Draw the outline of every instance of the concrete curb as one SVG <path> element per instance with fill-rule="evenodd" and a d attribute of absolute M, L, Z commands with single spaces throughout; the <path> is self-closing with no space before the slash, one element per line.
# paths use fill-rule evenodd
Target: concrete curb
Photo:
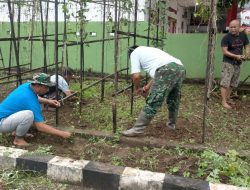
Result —
<path fill-rule="evenodd" d="M 146 171 L 136 169 L 127 167 L 120 167 L 112 166 L 102 163 L 83 160 L 74 160 L 69 158 L 65 158 L 57 156 L 45 155 L 34 155 L 25 150 L 0 146 L 0 168 L 3 169 L 14 168 L 37 171 L 45 174 L 49 177 L 57 181 L 66 182 L 80 185 L 85 188 L 99 190 L 250 190 L 250 188 L 243 188 L 221 184 L 212 184 L 205 181 L 181 177 L 154 172 Z"/>

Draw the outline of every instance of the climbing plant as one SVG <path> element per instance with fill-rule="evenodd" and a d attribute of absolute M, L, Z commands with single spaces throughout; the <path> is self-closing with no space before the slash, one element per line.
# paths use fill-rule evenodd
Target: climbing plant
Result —
<path fill-rule="evenodd" d="M 86 25 L 88 22 L 86 15 L 86 14 L 89 10 L 87 7 L 87 3 L 91 3 L 93 1 L 91 0 L 81 0 L 77 2 L 73 0 L 68 0 L 62 6 L 63 13 L 65 14 L 67 26 L 67 32 L 69 32 L 73 31 L 72 28 L 72 23 L 69 21 L 74 19 L 75 21 L 77 30 L 76 35 L 76 40 L 79 40 L 78 37 L 80 34 L 79 30 L 80 32 L 82 29 L 82 37 L 84 41 L 87 37 L 88 33 L 85 31 Z M 76 12 L 70 10 L 74 10 L 74 6 L 76 10 Z"/>

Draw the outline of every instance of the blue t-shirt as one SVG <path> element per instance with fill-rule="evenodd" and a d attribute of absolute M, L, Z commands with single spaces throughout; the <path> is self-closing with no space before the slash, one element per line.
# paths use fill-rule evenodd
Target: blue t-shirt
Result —
<path fill-rule="evenodd" d="M 40 122 L 44 121 L 44 120 L 41 109 L 38 99 L 37 95 L 33 90 L 30 83 L 24 83 L 17 88 L 8 95 L 0 104 L 0 119 L 5 118 L 17 112 L 25 110 L 29 110 L 33 112 L 34 116 L 34 122 Z"/>

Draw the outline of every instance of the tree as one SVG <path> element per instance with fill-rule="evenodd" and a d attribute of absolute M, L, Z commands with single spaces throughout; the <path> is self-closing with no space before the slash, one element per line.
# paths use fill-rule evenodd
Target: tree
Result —
<path fill-rule="evenodd" d="M 195 17 L 198 17 L 201 21 L 202 22 L 207 23 L 210 17 L 210 9 L 209 2 L 211 2 L 211 0 L 196 0 L 197 5 L 198 3 L 198 7 L 197 9 L 195 14 L 194 12 Z M 218 19 L 220 19 L 220 15 L 226 11 L 229 8 L 233 5 L 237 4 L 241 6 L 239 7 L 242 7 L 246 4 L 250 2 L 250 0 L 218 0 L 217 3 L 217 15 Z"/>

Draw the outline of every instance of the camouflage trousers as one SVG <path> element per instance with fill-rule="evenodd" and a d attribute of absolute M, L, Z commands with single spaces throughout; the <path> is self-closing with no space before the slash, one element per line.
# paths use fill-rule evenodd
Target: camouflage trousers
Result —
<path fill-rule="evenodd" d="M 146 104 L 143 109 L 144 113 L 147 118 L 152 118 L 157 112 L 157 111 L 164 101 L 167 103 L 169 112 L 174 112 L 177 114 L 178 112 L 180 100 L 182 83 L 185 76 L 185 70 L 184 66 L 176 64 L 177 63 L 172 62 L 157 69 L 155 73 L 155 77 L 148 96 L 146 99 Z"/>
<path fill-rule="evenodd" d="M 235 88 L 237 87 L 239 83 L 240 71 L 240 65 L 235 65 L 225 62 L 223 64 L 221 75 L 221 80 L 220 85 L 227 88 L 231 87 Z"/>

